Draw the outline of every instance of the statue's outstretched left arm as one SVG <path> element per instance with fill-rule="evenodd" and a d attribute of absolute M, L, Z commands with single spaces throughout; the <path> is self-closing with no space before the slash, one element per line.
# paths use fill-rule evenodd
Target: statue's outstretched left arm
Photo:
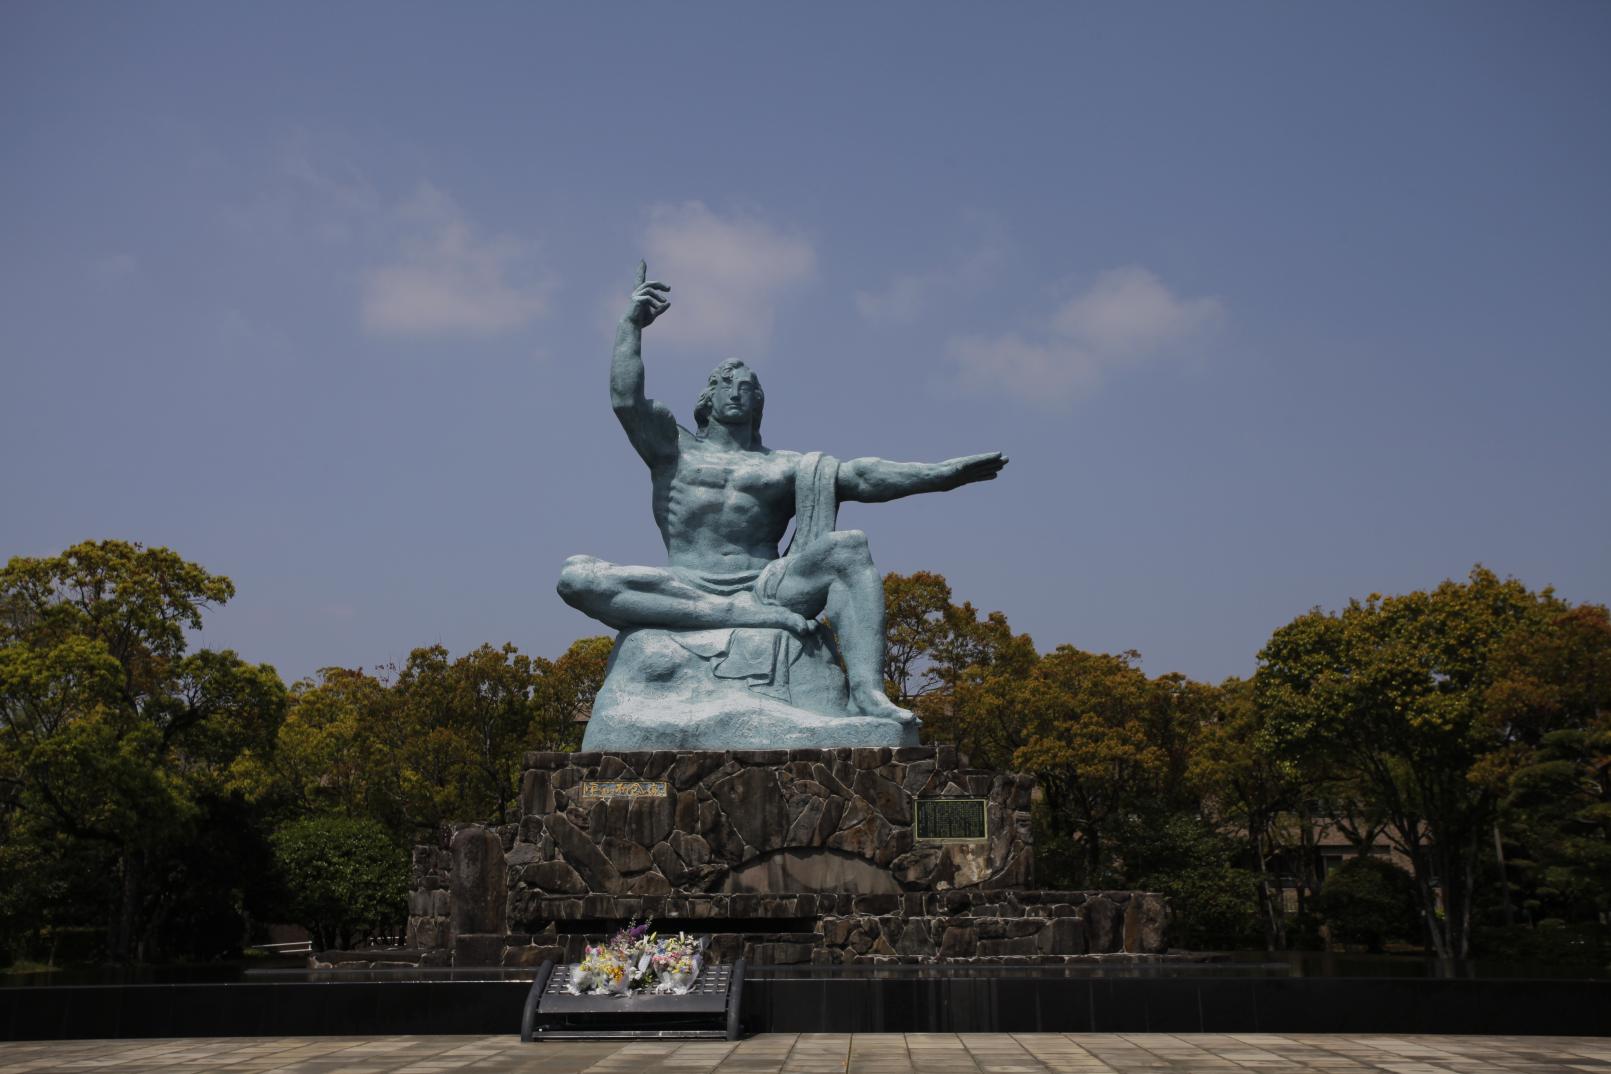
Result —
<path fill-rule="evenodd" d="M 882 502 L 920 493 L 951 490 L 965 484 L 994 479 L 1009 460 L 998 451 L 953 459 L 937 463 L 904 463 L 869 457 L 850 460 L 841 464 L 838 472 L 837 490 L 840 500 L 866 502 Z"/>

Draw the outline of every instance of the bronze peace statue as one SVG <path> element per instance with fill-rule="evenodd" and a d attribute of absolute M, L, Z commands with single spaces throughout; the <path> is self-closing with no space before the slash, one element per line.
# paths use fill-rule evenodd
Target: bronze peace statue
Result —
<path fill-rule="evenodd" d="M 653 513 L 669 554 L 666 567 L 622 566 L 581 555 L 568 559 L 557 588 L 565 602 L 620 632 L 582 744 L 586 751 L 775 749 L 917 744 L 917 721 L 883 693 L 884 620 L 883 585 L 862 531 L 834 528 L 841 501 L 879 502 L 994 479 L 1009 460 L 996 452 L 931 463 L 903 463 L 868 457 L 841 461 L 819 452 L 798 453 L 764 446 L 760 433 L 765 397 L 756 374 L 736 358 L 717 365 L 695 405 L 693 430 L 680 426 L 666 406 L 647 397 L 641 347 L 643 331 L 670 308 L 669 286 L 649 279 L 641 262 L 628 309 L 618 329 L 610 376 L 611 405 L 630 442 L 650 469 Z M 796 528 L 787 551 L 778 548 L 792 517 Z M 831 629 L 815 618 L 825 612 Z"/>

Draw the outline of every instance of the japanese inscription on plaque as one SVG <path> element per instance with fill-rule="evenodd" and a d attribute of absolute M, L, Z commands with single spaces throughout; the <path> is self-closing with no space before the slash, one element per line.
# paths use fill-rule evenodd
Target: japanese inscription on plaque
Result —
<path fill-rule="evenodd" d="M 916 839 L 921 842 L 972 843 L 988 841 L 987 804 L 986 799 L 934 798 L 921 798 L 916 800 Z"/>
<path fill-rule="evenodd" d="M 581 783 L 580 798 L 613 799 L 663 798 L 668 797 L 668 784 L 664 781 L 628 781 L 606 780 L 586 780 Z"/>

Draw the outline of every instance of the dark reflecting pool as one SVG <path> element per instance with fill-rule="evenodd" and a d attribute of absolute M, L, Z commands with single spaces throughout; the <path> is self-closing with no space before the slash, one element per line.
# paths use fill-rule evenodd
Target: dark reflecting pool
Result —
<path fill-rule="evenodd" d="M 1287 978 L 1354 979 L 1363 978 L 1520 980 L 1524 979 L 1611 980 L 1611 968 L 1569 964 L 1517 963 L 1488 960 L 1447 960 L 1404 954 L 1240 951 L 1169 957 L 1158 961 L 1113 960 L 1062 964 L 963 963 L 939 965 L 889 964 L 845 966 L 751 966 L 748 975 L 755 979 L 951 977 L 956 978 Z M 35 987 L 319 982 L 530 981 L 532 968 L 483 967 L 427 969 L 308 970 L 303 955 L 285 955 L 234 962 L 140 967 L 77 967 L 45 972 L 0 973 L 0 988 Z"/>

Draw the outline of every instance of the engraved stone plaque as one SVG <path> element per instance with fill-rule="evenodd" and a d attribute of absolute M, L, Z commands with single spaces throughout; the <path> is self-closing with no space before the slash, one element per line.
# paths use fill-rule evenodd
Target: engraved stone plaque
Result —
<path fill-rule="evenodd" d="M 668 797 L 668 783 L 663 781 L 584 780 L 581 785 L 580 797 L 584 799 L 616 799 L 663 798 Z"/>
<path fill-rule="evenodd" d="M 987 800 L 980 798 L 918 798 L 916 802 L 916 841 L 933 843 L 980 843 L 988 841 Z"/>

